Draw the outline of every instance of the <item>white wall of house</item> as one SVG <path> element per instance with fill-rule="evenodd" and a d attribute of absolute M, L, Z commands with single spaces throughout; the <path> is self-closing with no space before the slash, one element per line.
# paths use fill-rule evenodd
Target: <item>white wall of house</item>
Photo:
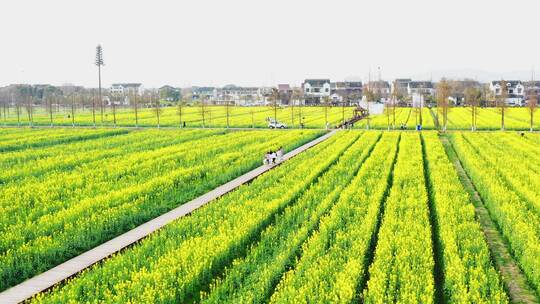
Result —
<path fill-rule="evenodd" d="M 430 95 L 434 95 L 434 91 L 436 91 L 432 88 L 411 88 L 410 85 L 407 89 L 407 94 L 410 96 L 412 96 L 416 94 L 421 94 L 422 92 L 425 94 Z"/>
<path fill-rule="evenodd" d="M 305 82 L 307 83 L 304 83 L 304 95 L 307 97 L 329 97 L 331 93 L 330 90 L 331 87 L 329 82 L 325 82 L 322 86 L 311 86 L 310 82 Z"/>
<path fill-rule="evenodd" d="M 524 85 L 520 82 L 515 85 L 510 84 L 512 83 L 507 83 L 508 94 L 513 96 L 506 97 L 506 103 L 509 105 L 518 106 L 522 106 L 524 103 L 526 93 L 526 89 Z M 492 94 L 499 97 L 502 93 L 501 86 L 499 82 L 491 82 L 489 88 Z"/>
<path fill-rule="evenodd" d="M 421 108 L 425 106 L 424 95 L 419 93 L 413 93 L 412 96 L 412 106 L 415 108 Z"/>
<path fill-rule="evenodd" d="M 524 96 L 525 90 L 525 86 L 521 83 L 519 83 L 515 86 L 508 86 L 508 94 L 513 94 L 517 95 Z M 498 83 L 494 84 L 492 81 L 490 84 L 490 91 L 496 96 L 502 95 L 501 94 L 501 85 Z"/>

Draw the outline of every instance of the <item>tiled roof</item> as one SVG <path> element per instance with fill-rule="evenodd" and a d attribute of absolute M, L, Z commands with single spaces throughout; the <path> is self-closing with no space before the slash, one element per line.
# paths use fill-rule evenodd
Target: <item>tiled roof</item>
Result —
<path fill-rule="evenodd" d="M 433 86 L 432 82 L 428 81 L 413 81 L 409 82 L 409 87 L 412 88 L 418 88 L 429 89 L 433 88 Z"/>
<path fill-rule="evenodd" d="M 507 87 L 514 87 L 521 83 L 521 81 L 517 80 L 505 80 Z M 501 83 L 501 81 L 492 81 L 492 85 L 502 84 Z"/>
<path fill-rule="evenodd" d="M 115 83 L 117 84 L 112 84 L 112 86 L 116 86 L 129 87 L 135 87 L 137 88 L 141 86 L 143 84 L 139 83 Z"/>
<path fill-rule="evenodd" d="M 311 86 L 316 87 L 321 87 L 326 83 L 330 83 L 330 79 L 307 79 L 303 82 L 305 83 L 309 83 Z"/>

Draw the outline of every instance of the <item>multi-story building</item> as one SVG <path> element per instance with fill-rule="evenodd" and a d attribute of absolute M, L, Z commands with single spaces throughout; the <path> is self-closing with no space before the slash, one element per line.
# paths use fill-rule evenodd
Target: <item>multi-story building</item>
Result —
<path fill-rule="evenodd" d="M 279 100 L 281 104 L 285 104 L 285 105 L 289 104 L 292 98 L 293 91 L 290 85 L 288 84 L 278 84 L 278 87 L 277 87 L 279 95 Z"/>
<path fill-rule="evenodd" d="M 378 81 L 374 81 L 368 82 L 368 83 L 364 89 L 364 90 L 368 90 L 372 92 L 377 100 L 382 102 L 389 98 L 391 93 L 391 87 L 389 83 L 386 81 L 380 80 Z"/>
<path fill-rule="evenodd" d="M 262 97 L 262 93 L 261 88 L 257 87 L 243 87 L 232 85 L 228 85 L 217 89 L 217 98 L 215 102 L 217 104 L 225 104 L 228 100 L 229 104 L 243 105 L 253 104 L 259 101 Z"/>
<path fill-rule="evenodd" d="M 416 94 L 423 95 L 434 95 L 435 90 L 434 89 L 433 83 L 430 81 L 411 81 L 408 83 L 407 92 L 408 96 L 412 96 Z"/>
<path fill-rule="evenodd" d="M 506 103 L 509 105 L 520 106 L 524 104 L 526 91 L 524 85 L 521 81 L 517 80 L 511 80 L 509 81 L 505 81 L 506 85 L 507 94 L 506 99 Z M 502 94 L 502 81 L 492 81 L 490 84 L 490 91 L 496 98 Z"/>
<path fill-rule="evenodd" d="M 331 94 L 331 86 L 330 79 L 307 79 L 303 82 L 302 87 L 304 94 L 305 104 L 320 104 L 324 98 L 329 98 Z"/>
<path fill-rule="evenodd" d="M 144 93 L 144 89 L 141 83 L 116 83 L 112 84 L 110 90 L 109 103 L 113 103 L 119 105 L 130 105 L 130 96 L 136 95 L 140 96 Z"/>
<path fill-rule="evenodd" d="M 333 103 L 339 103 L 344 101 L 342 100 L 346 100 L 350 103 L 357 103 L 362 97 L 362 90 L 363 84 L 359 81 L 346 81 L 344 82 L 339 82 L 331 83 L 331 98 Z"/>
<path fill-rule="evenodd" d="M 537 104 L 539 100 L 540 102 L 540 81 L 529 81 L 524 83 L 525 89 L 525 99 L 524 103 L 527 104 L 531 98 L 531 96 L 536 95 L 536 98 Z"/>
<path fill-rule="evenodd" d="M 412 83 L 412 79 L 407 79 L 403 78 L 401 79 L 395 79 L 392 83 L 391 91 L 395 94 L 397 90 L 397 96 L 401 96 L 404 97 L 408 95 L 408 86 L 411 81 Z"/>
<path fill-rule="evenodd" d="M 172 102 L 176 102 L 180 100 L 182 96 L 181 95 L 181 90 L 178 88 L 173 87 L 169 85 L 164 85 L 166 86 L 163 86 L 158 89 L 160 96 L 161 99 L 167 101 Z"/>
<path fill-rule="evenodd" d="M 202 87 L 194 86 L 190 88 L 192 99 L 196 100 L 200 100 L 205 99 L 209 101 L 214 101 L 217 97 L 217 88 L 213 87 Z M 188 95 L 187 91 L 184 95 Z"/>

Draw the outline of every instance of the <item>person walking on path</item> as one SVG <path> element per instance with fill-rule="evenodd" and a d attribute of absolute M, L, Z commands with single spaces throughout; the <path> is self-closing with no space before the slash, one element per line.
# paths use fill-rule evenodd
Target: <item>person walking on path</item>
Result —
<path fill-rule="evenodd" d="M 279 147 L 278 151 L 277 152 L 277 161 L 280 162 L 282 161 L 284 153 L 284 151 L 282 147 Z"/>
<path fill-rule="evenodd" d="M 265 153 L 263 160 L 263 164 L 265 165 L 269 165 L 270 163 L 270 154 L 271 152 L 269 151 Z"/>

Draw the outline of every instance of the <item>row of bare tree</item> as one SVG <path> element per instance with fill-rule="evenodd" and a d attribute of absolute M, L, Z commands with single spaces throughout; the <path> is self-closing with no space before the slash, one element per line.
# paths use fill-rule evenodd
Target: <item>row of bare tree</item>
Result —
<path fill-rule="evenodd" d="M 498 109 L 501 116 L 501 130 L 505 130 L 505 118 L 506 110 L 508 106 L 507 101 L 508 95 L 508 85 L 506 81 L 502 80 L 500 83 L 501 87 L 500 95 L 492 95 L 486 90 L 482 90 L 475 86 L 470 86 L 465 89 L 465 105 L 471 106 L 471 127 L 472 131 L 477 130 L 478 106 L 479 108 L 481 100 L 486 100 L 492 103 Z M 443 131 L 447 131 L 448 119 L 448 113 L 451 106 L 450 100 L 451 86 L 448 80 L 442 79 L 437 85 L 437 120 L 436 118 L 437 127 Z M 530 131 L 534 131 L 534 114 L 537 110 L 538 98 L 538 93 L 534 85 L 534 80 L 527 90 L 526 96 L 528 96 L 527 105 L 530 121 Z M 442 123 L 438 120 L 442 117 Z"/>

